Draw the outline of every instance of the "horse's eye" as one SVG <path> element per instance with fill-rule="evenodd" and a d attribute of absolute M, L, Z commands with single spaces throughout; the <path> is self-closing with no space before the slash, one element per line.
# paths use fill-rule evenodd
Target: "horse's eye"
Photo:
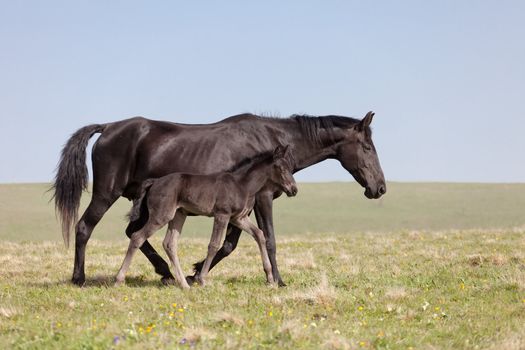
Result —
<path fill-rule="evenodd" d="M 367 144 L 363 144 L 365 145 L 363 146 L 365 150 L 370 151 L 372 149 L 371 145 Z"/>

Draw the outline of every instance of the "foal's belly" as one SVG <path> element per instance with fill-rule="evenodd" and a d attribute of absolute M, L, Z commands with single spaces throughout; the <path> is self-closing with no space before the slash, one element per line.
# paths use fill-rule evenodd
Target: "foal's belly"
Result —
<path fill-rule="evenodd" d="M 187 202 L 180 202 L 179 204 L 179 208 L 183 209 L 187 214 L 199 216 L 206 216 L 210 217 L 214 215 L 213 212 L 213 206 L 211 205 L 204 205 L 195 203 Z"/>

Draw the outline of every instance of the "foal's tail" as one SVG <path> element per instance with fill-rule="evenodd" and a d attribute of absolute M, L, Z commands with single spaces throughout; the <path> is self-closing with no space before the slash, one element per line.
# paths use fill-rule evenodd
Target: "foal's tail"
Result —
<path fill-rule="evenodd" d="M 100 133 L 105 129 L 106 125 L 93 124 L 82 128 L 76 131 L 69 139 L 62 150 L 61 155 L 52 189 L 54 189 L 55 210 L 59 215 L 61 222 L 63 239 L 66 247 L 69 247 L 70 233 L 77 221 L 78 217 L 78 212 L 82 191 L 87 188 L 88 180 L 88 170 L 86 164 L 86 149 L 90 138 L 96 133 Z"/>
<path fill-rule="evenodd" d="M 141 214 L 141 208 L 143 208 L 143 204 L 145 205 L 144 201 L 147 200 L 146 196 L 150 187 L 153 185 L 154 179 L 148 179 L 143 182 L 140 187 L 138 191 L 139 195 L 138 199 L 134 200 L 132 208 L 128 215 L 128 217 L 131 223 L 132 222 L 138 220 Z"/>

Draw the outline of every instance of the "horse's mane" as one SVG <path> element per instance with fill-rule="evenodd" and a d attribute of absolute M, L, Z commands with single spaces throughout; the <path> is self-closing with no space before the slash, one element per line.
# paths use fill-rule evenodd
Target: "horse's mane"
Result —
<path fill-rule="evenodd" d="M 331 139 L 333 139 L 333 134 L 332 132 L 334 128 L 349 129 L 357 124 L 362 120 L 355 118 L 337 115 L 315 116 L 304 114 L 294 114 L 287 118 L 282 118 L 278 116 L 267 114 L 258 115 L 247 113 L 233 116 L 226 119 L 227 120 L 235 120 L 247 118 L 246 117 L 263 120 L 277 120 L 275 121 L 289 120 L 297 122 L 301 131 L 305 137 L 314 142 L 320 144 L 322 143 L 320 133 L 322 130 L 326 131 Z M 367 138 L 371 138 L 372 133 L 371 127 L 367 126 L 364 131 L 365 131 Z"/>
<path fill-rule="evenodd" d="M 335 128 L 349 129 L 357 124 L 362 120 L 355 118 L 335 115 L 319 116 L 305 115 L 307 114 L 300 115 L 296 114 L 292 115 L 288 118 L 284 118 L 268 115 L 243 114 L 228 118 L 228 119 L 249 117 L 258 119 L 287 120 L 291 120 L 297 122 L 301 131 L 306 138 L 318 144 L 322 143 L 320 132 L 326 130 L 330 138 L 334 139 L 333 130 Z M 257 154 L 253 157 L 247 157 L 226 171 L 229 172 L 235 172 L 242 168 L 249 169 L 251 165 L 264 161 L 271 161 L 273 158 L 273 151 L 268 151 Z M 370 138 L 372 134 L 371 127 L 365 127 L 366 136 Z M 288 159 L 293 163 L 295 159 Z"/>
<path fill-rule="evenodd" d="M 354 126 L 361 121 L 355 118 L 335 115 L 321 116 L 299 115 L 294 114 L 289 118 L 294 120 L 298 123 L 301 130 L 304 135 L 311 140 L 319 144 L 321 144 L 320 130 L 325 130 L 327 131 L 331 139 L 333 139 L 333 135 L 332 130 L 335 128 L 349 128 Z M 371 130 L 368 126 L 365 130 L 367 137 L 371 137 Z"/>

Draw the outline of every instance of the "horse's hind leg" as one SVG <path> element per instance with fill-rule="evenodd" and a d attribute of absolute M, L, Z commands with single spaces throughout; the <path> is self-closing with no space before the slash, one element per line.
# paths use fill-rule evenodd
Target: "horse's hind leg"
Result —
<path fill-rule="evenodd" d="M 76 226 L 75 247 L 75 252 L 74 269 L 72 278 L 72 282 L 77 285 L 82 286 L 85 282 L 85 273 L 84 269 L 85 259 L 85 254 L 86 246 L 94 228 L 106 212 L 116 200 L 119 196 L 118 195 L 114 198 L 108 199 L 94 193 L 90 203 Z"/>
<path fill-rule="evenodd" d="M 274 280 L 272 272 L 272 266 L 270 262 L 266 245 L 266 240 L 263 231 L 258 228 L 249 218 L 250 217 L 246 217 L 241 219 L 234 222 L 234 224 L 243 230 L 247 232 L 255 239 L 257 243 L 259 248 L 264 270 L 266 275 L 267 281 L 269 284 L 273 284 Z"/>
<path fill-rule="evenodd" d="M 140 247 L 141 252 L 144 254 L 154 267 L 156 272 L 162 276 L 162 282 L 165 284 L 170 284 L 170 281 L 174 281 L 174 278 L 170 271 L 169 266 L 165 260 L 160 256 L 147 240 Z M 144 200 L 141 206 L 140 211 L 140 215 L 138 219 L 129 223 L 128 227 L 126 229 L 126 235 L 131 239 L 132 234 L 137 231 L 143 228 L 148 220 L 149 215 L 146 203 L 146 200 Z"/>
<path fill-rule="evenodd" d="M 212 261 L 216 254 L 219 249 L 223 236 L 226 227 L 229 221 L 230 217 L 225 215 L 216 215 L 214 221 L 213 230 L 209 245 L 208 246 L 208 253 L 200 273 L 197 277 L 197 281 L 202 285 L 204 285 L 206 277 L 210 268 Z"/>
<path fill-rule="evenodd" d="M 148 222 L 142 229 L 132 234 L 132 235 L 125 258 L 119 271 L 116 278 L 116 285 L 119 285 L 123 283 L 125 279 L 125 275 L 131 263 L 132 259 L 136 252 L 145 241 L 159 229 L 164 225 L 151 224 Z"/>
<path fill-rule="evenodd" d="M 171 261 L 174 267 L 175 277 L 179 286 L 184 289 L 189 289 L 190 287 L 185 278 L 178 257 L 178 239 L 181 233 L 183 225 L 187 216 L 179 210 L 175 214 L 174 220 L 170 221 L 166 236 L 163 242 L 163 246 Z"/>

